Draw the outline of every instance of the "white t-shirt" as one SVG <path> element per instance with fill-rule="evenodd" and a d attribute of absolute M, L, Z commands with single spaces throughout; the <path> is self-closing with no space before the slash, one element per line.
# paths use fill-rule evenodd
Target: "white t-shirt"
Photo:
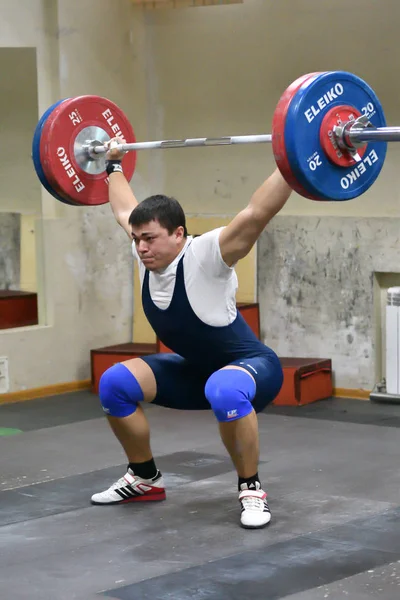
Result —
<path fill-rule="evenodd" d="M 219 236 L 223 227 L 210 231 L 197 237 L 188 236 L 185 246 L 180 253 L 168 267 L 161 271 L 154 271 L 149 273 L 149 286 L 151 298 L 157 307 L 165 310 L 170 304 L 174 290 L 177 266 L 183 254 L 184 279 L 187 296 L 192 309 L 198 318 L 206 324 L 219 327 L 228 325 L 233 322 L 237 315 L 236 302 L 236 293 L 238 285 L 237 276 L 234 267 L 229 267 L 222 259 L 219 243 Z M 134 241 L 132 247 L 133 256 L 138 260 L 141 284 L 142 287 L 146 270 L 136 251 Z"/>

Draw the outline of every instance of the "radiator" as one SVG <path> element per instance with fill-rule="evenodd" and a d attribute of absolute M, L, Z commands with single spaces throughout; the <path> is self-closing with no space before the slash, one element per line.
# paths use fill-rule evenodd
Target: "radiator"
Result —
<path fill-rule="evenodd" d="M 391 394 L 400 395 L 400 287 L 393 287 L 388 289 L 387 297 L 386 316 L 386 393 Z"/>

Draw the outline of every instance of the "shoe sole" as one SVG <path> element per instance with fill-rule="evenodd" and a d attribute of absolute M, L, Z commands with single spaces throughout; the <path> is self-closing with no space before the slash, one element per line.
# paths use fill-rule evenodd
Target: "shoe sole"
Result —
<path fill-rule="evenodd" d="M 265 523 L 261 525 L 246 525 L 242 523 L 240 523 L 241 527 L 245 529 L 262 529 L 268 526 L 271 522 L 271 517 L 270 520 Z"/>
<path fill-rule="evenodd" d="M 135 502 L 153 502 L 162 501 L 166 500 L 166 492 L 160 494 L 154 495 L 142 496 L 138 496 L 126 499 L 109 502 L 100 502 L 91 500 L 91 505 L 99 505 L 103 506 L 110 505 L 116 505 Z"/>

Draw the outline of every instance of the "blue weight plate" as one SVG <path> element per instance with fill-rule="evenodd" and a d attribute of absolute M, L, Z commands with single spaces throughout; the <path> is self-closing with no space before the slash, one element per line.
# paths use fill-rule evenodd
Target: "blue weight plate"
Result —
<path fill-rule="evenodd" d="M 367 116 L 375 127 L 384 127 L 386 123 L 382 107 L 375 93 L 363 80 L 348 72 L 340 71 L 324 73 L 304 83 L 293 98 L 286 117 L 285 136 L 286 151 L 291 168 L 295 176 L 301 184 L 311 195 L 326 200 L 344 201 L 359 196 L 368 190 L 377 178 L 383 166 L 388 144 L 380 142 L 369 142 L 365 153 L 361 161 L 349 167 L 338 166 L 328 159 L 321 145 L 320 134 L 321 123 L 326 113 L 335 106 L 351 105 Z"/>
<path fill-rule="evenodd" d="M 76 203 L 68 200 L 59 195 L 49 184 L 43 170 L 40 159 L 40 140 L 43 127 L 47 119 L 56 107 L 65 100 L 60 100 L 54 104 L 48 109 L 45 112 L 41 117 L 35 129 L 32 144 L 32 160 L 38 177 L 44 188 L 55 198 L 63 203 L 76 206 Z"/>

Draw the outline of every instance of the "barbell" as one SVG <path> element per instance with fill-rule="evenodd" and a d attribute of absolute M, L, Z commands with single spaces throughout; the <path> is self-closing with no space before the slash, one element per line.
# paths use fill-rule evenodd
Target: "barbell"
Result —
<path fill-rule="evenodd" d="M 64 99 L 52 105 L 42 116 L 35 130 L 32 145 L 32 157 L 35 170 L 43 186 L 57 200 L 72 205 L 99 205 L 108 202 L 108 178 L 105 168 L 106 141 L 118 135 L 123 142 L 117 147 L 127 152 L 122 161 L 123 171 L 128 181 L 132 179 L 136 164 L 136 152 L 140 150 L 261 143 L 272 143 L 273 153 L 278 167 L 288 184 L 301 195 L 312 200 L 341 201 L 358 197 L 370 188 L 379 175 L 384 163 L 388 142 L 400 140 L 400 127 L 387 127 L 382 107 L 375 93 L 367 83 L 353 74 L 343 71 L 310 73 L 299 78 L 290 85 L 281 96 L 274 112 L 271 134 L 249 135 L 141 142 L 137 142 L 131 124 L 121 109 L 109 99 L 92 95 Z"/>

